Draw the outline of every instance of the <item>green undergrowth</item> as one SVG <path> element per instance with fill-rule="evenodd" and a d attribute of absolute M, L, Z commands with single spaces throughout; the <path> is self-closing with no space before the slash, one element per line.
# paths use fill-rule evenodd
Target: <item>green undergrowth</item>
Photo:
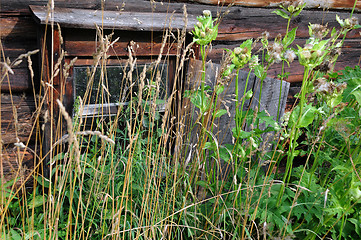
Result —
<path fill-rule="evenodd" d="M 283 6 L 274 12 L 287 21 L 286 33 L 270 41 L 267 31 L 257 39 L 246 40 L 233 50 L 226 49 L 224 62 L 213 87 L 207 86 L 205 79 L 205 65 L 212 41 L 216 39 L 220 22 L 206 9 L 193 30 L 194 43 L 200 46 L 203 70 L 197 86 L 182 93 L 177 92 L 177 75 L 174 86 L 169 86 L 168 98 L 160 99 L 161 79 L 158 67 L 168 59 L 160 55 L 158 59 L 138 73 L 137 59 L 130 53 L 123 80 L 127 90 L 119 93 L 119 104 L 124 99 L 129 99 L 126 105 L 118 104 L 117 112 L 110 115 L 102 114 L 84 118 L 82 113 L 91 99 L 98 99 L 99 107 L 107 103 L 107 74 L 94 74 L 101 69 L 106 69 L 106 52 L 98 51 L 95 64 L 87 76 L 89 84 L 85 93 L 76 100 L 73 116 L 68 114 L 59 99 L 59 127 L 53 129 L 66 129 L 66 133 L 59 131 L 50 153 L 38 156 L 38 161 L 46 165 L 45 173 L 39 168 L 32 176 L 32 188 L 22 192 L 12 187 L 16 180 L 5 182 L 2 178 L 0 193 L 0 239 L 7 239 L 361 239 L 361 180 L 360 175 L 361 67 L 348 67 L 338 72 L 334 70 L 346 33 L 360 27 L 356 18 L 341 19 L 336 17 L 340 27 L 329 29 L 325 25 L 309 24 L 309 38 L 302 47 L 294 44 L 297 34 L 297 27 L 290 29 L 291 19 L 301 14 L 304 4 L 295 3 Z M 238 92 L 239 72 L 242 68 L 249 72 L 247 80 L 252 72 L 261 80 L 260 91 L 271 65 L 280 64 L 281 70 L 278 76 L 282 81 L 294 73 L 285 70 L 294 60 L 304 67 L 302 89 L 297 95 L 297 104 L 278 121 L 280 110 L 271 116 L 258 105 L 252 109 L 244 109 L 245 102 L 253 99 L 253 91 Z M 237 109 L 229 121 L 234 121 L 232 144 L 224 144 L 214 129 L 216 120 L 228 113 L 226 108 L 220 108 L 229 81 L 236 81 L 234 101 L 228 102 Z M 183 73 L 184 59 L 189 57 L 188 47 L 180 51 L 175 72 Z M 108 49 L 113 44 L 111 36 L 103 36 L 98 27 L 98 37 L 103 39 L 101 49 Z M 93 77 L 97 76 L 97 97 L 91 96 Z M 3 71 L 10 71 L 12 64 L 4 61 Z M 19 142 L 14 146 L 20 149 L 28 147 Z M 179 37 L 177 41 L 180 47 L 185 41 Z M 220 174 L 220 168 L 227 168 L 226 174 Z"/>

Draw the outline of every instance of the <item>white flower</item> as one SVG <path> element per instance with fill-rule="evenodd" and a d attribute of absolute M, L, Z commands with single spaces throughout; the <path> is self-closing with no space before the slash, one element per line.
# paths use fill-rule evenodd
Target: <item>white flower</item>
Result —
<path fill-rule="evenodd" d="M 304 58 L 309 59 L 311 58 L 311 52 L 308 50 L 304 50 L 300 53 L 302 54 Z"/>
<path fill-rule="evenodd" d="M 234 50 L 234 52 L 237 56 L 238 55 L 242 53 L 242 48 L 238 47 L 237 46 Z"/>
<path fill-rule="evenodd" d="M 284 56 L 287 60 L 289 63 L 293 62 L 296 57 L 296 55 L 294 51 L 289 49 L 285 52 Z"/>
<path fill-rule="evenodd" d="M 203 13 L 204 16 L 207 17 L 211 16 L 211 12 L 208 10 L 204 10 Z"/>

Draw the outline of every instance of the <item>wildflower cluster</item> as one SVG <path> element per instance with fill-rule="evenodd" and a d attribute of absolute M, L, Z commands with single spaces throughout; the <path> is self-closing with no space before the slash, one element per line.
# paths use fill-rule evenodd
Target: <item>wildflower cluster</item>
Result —
<path fill-rule="evenodd" d="M 298 47 L 298 52 L 297 52 L 299 59 L 299 63 L 304 66 L 313 69 L 320 65 L 324 62 L 324 59 L 328 52 L 328 47 L 329 40 L 322 40 L 310 38 L 306 43 L 303 48 L 299 46 Z"/>
<path fill-rule="evenodd" d="M 262 36 L 261 40 L 263 47 L 264 50 L 267 50 L 265 57 L 265 60 L 271 65 L 275 63 L 279 63 L 282 61 L 286 61 L 288 64 L 293 62 L 296 57 L 296 55 L 293 49 L 287 47 L 294 41 L 296 34 L 296 29 L 295 27 L 292 31 L 288 32 L 286 36 L 282 39 L 282 37 L 280 34 L 276 37 L 274 42 L 271 44 L 269 44 L 267 38 L 269 34 L 268 32 L 265 32 Z"/>
<path fill-rule="evenodd" d="M 342 102 L 342 94 L 347 85 L 345 82 L 337 84 L 331 81 L 328 81 L 326 78 L 322 77 L 315 80 L 314 80 L 313 84 L 315 93 L 317 93 L 324 99 L 326 103 L 330 108 L 333 108 Z"/>
<path fill-rule="evenodd" d="M 336 19 L 337 21 L 343 29 L 347 31 L 350 30 L 360 28 L 359 22 L 357 18 L 355 17 L 351 17 L 344 20 L 340 19 L 341 18 L 337 15 L 336 14 Z"/>
<path fill-rule="evenodd" d="M 197 17 L 198 21 L 196 25 L 194 27 L 193 36 L 194 34 L 193 41 L 196 43 L 203 46 L 208 44 L 212 41 L 216 39 L 218 32 L 218 24 L 214 24 L 217 20 L 218 19 L 212 20 L 212 16 L 210 11 L 208 10 L 204 10 L 203 12 L 203 16 L 201 16 Z"/>
<path fill-rule="evenodd" d="M 299 15 L 305 6 L 307 4 L 302 2 L 304 1 L 296 1 L 291 3 L 288 2 L 279 6 L 284 10 L 279 9 L 279 10 L 272 11 L 283 18 L 288 20 Z"/>
<path fill-rule="evenodd" d="M 249 39 L 244 42 L 238 47 L 235 48 L 231 53 L 232 64 L 231 64 L 224 73 L 225 77 L 226 76 L 230 75 L 233 70 L 235 69 L 239 69 L 243 68 L 252 58 L 252 66 L 258 65 L 258 57 L 252 57 L 251 53 L 252 47 L 252 43 L 253 43 L 252 39 Z"/>

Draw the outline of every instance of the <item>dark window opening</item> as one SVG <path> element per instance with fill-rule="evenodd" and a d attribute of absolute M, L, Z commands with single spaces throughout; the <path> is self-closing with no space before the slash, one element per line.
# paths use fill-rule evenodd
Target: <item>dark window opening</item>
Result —
<path fill-rule="evenodd" d="M 146 65 L 145 61 L 136 65 L 131 72 L 131 77 L 129 76 L 130 68 L 125 64 L 111 65 L 104 67 L 97 67 L 95 73 L 93 73 L 94 69 L 90 66 L 83 65 L 73 66 L 74 96 L 75 100 L 79 97 L 83 99 L 84 109 L 81 117 L 86 117 L 113 116 L 117 114 L 118 106 L 128 106 L 130 101 L 143 101 L 143 104 L 149 104 L 155 101 L 157 107 L 156 111 L 163 112 L 164 106 L 169 90 L 168 88 L 171 78 L 169 69 L 172 65 L 172 61 L 163 62 L 155 66 L 150 63 Z M 141 85 L 142 85 L 142 93 L 139 92 Z M 145 67 L 145 76 L 142 75 Z M 141 94 L 142 99 L 139 98 Z"/>

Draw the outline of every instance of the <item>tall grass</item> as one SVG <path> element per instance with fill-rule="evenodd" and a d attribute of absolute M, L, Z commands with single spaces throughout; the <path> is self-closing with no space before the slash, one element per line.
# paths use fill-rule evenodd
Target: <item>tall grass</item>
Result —
<path fill-rule="evenodd" d="M 77 97 L 73 113 L 67 112 L 62 99 L 52 99 L 53 84 L 42 79 L 41 96 L 34 95 L 37 106 L 35 128 L 38 143 L 51 142 L 49 151 L 42 154 L 29 148 L 27 143 L 17 142 L 15 146 L 20 154 L 25 150 L 33 152 L 35 157 L 34 169 L 27 179 L 33 186 L 25 191 L 25 181 L 19 187 L 15 187 L 16 180 L 5 183 L 1 175 L 0 202 L 0 235 L 2 239 L 331 239 L 357 239 L 361 236 L 360 193 L 361 180 L 359 175 L 360 159 L 360 68 L 348 68 L 339 73 L 328 71 L 321 73 L 320 65 L 335 63 L 341 45 L 337 39 L 358 26 L 354 19 L 339 20 L 342 28 L 331 30 L 330 40 L 320 40 L 329 34 L 322 26 L 310 25 L 310 40 L 297 50 L 290 47 L 296 36 L 296 30 L 288 30 L 290 18 L 299 15 L 304 5 L 292 4 L 275 13 L 288 20 L 287 35 L 269 43 L 266 34 L 258 40 L 262 43 L 261 55 L 257 55 L 251 40 L 246 41 L 227 55 L 213 90 L 207 87 L 204 74 L 206 54 L 218 26 L 208 11 L 203 14 L 194 34 L 202 50 L 202 73 L 197 86 L 183 94 L 186 60 L 192 56 L 192 44 L 185 46 L 186 29 L 175 38 L 166 30 L 161 52 L 155 61 L 139 69 L 138 60 L 129 49 L 128 61 L 119 63 L 124 69 L 116 114 L 109 114 L 110 90 L 107 68 L 107 53 L 116 40 L 110 35 L 104 35 L 101 28 L 96 28 L 100 45 L 87 75 L 87 87 L 84 95 Z M 305 69 L 299 104 L 279 123 L 258 108 L 243 110 L 244 101 L 252 97 L 253 92 L 245 92 L 244 96 L 238 96 L 230 103 L 236 106 L 234 141 L 232 145 L 222 145 L 222 140 L 213 130 L 217 119 L 228 111 L 219 107 L 229 82 L 238 80 L 239 70 L 247 65 L 261 79 L 265 79 L 269 67 L 274 64 L 294 61 L 295 53 Z M 178 47 L 173 85 L 168 87 L 168 96 L 162 104 L 164 110 L 159 112 L 163 65 L 169 61 L 165 47 L 167 41 L 173 41 Z M 64 67 L 60 64 L 65 55 L 61 54 L 59 61 L 51 71 L 52 80 L 60 71 L 65 79 L 76 59 Z M 3 81 L 20 59 L 28 59 L 31 72 L 31 52 L 10 63 L 3 60 Z M 92 98 L 100 108 L 93 116 L 84 117 Z M 228 175 L 218 176 L 220 165 L 229 165 Z M 294 159 L 301 159 L 301 167 L 292 167 Z M 44 138 L 43 133 L 47 127 L 52 136 Z M 47 99 L 51 99 L 50 105 L 45 104 Z"/>

